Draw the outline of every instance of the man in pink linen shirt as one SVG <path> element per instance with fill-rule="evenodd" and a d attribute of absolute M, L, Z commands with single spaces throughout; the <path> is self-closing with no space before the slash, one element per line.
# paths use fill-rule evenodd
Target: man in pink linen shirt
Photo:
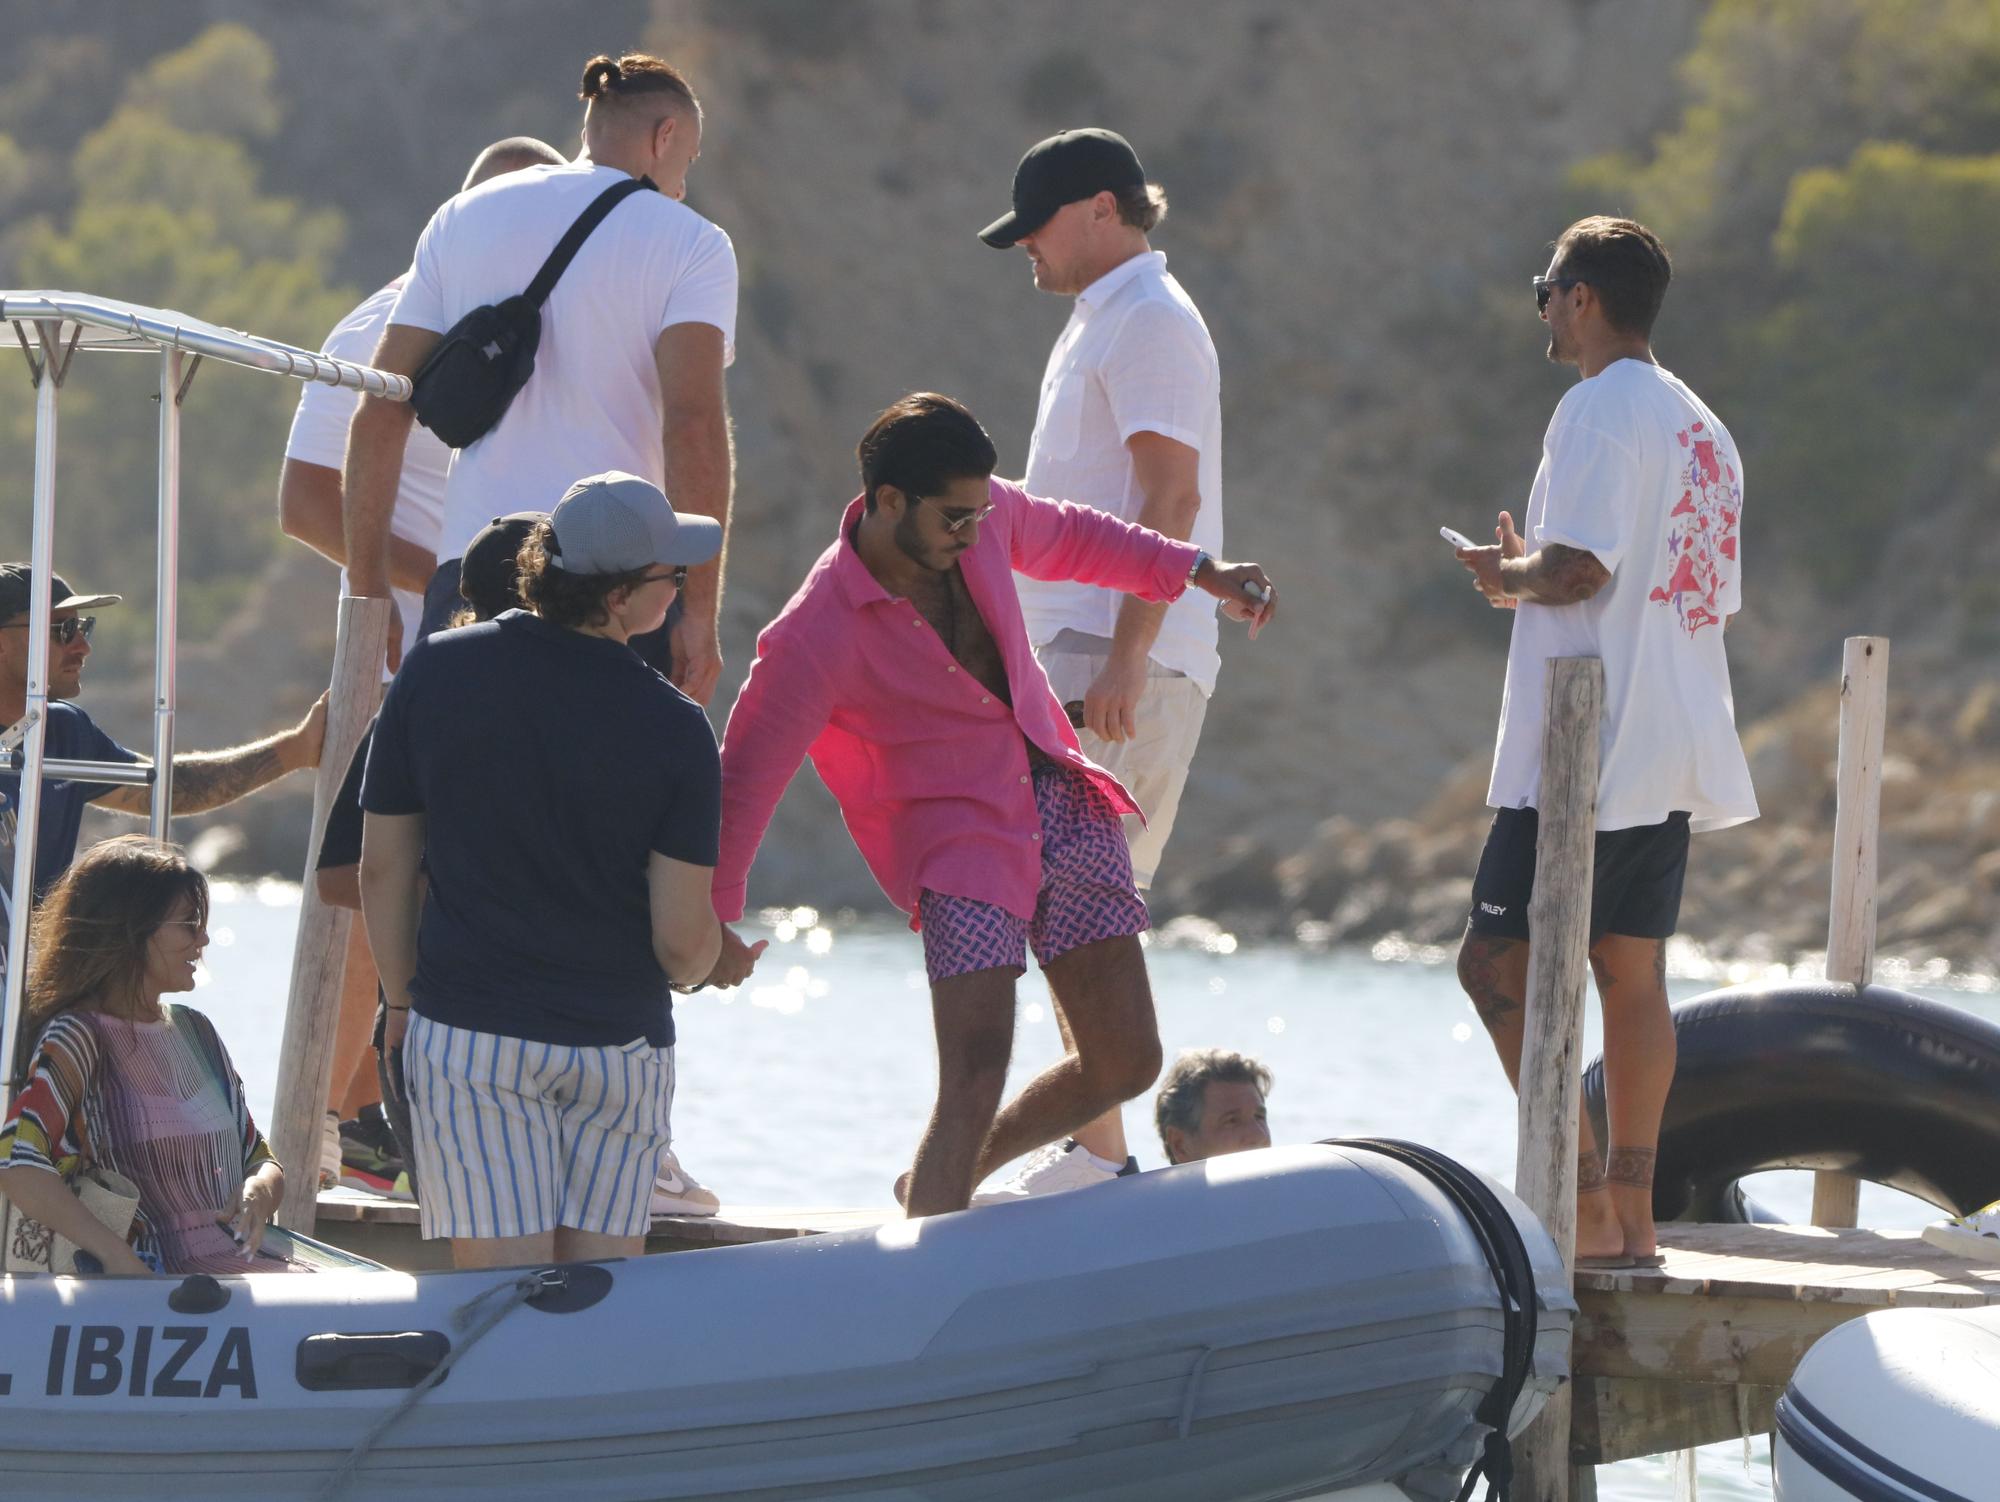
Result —
<path fill-rule="evenodd" d="M 811 756 L 878 882 L 923 934 L 940 1060 L 938 1097 L 910 1173 L 906 1202 L 911 1217 L 962 1209 L 985 1174 L 1151 1087 L 1162 1058 L 1139 935 L 1148 925 L 1119 818 L 1137 808 L 1117 780 L 1085 757 L 1028 644 L 1013 576 L 1075 579 L 1169 602 L 1193 584 L 1257 632 L 1275 613 L 1275 593 L 1261 567 L 1220 563 L 1199 549 L 1086 507 L 1040 499 L 992 476 L 997 453 L 971 412 L 946 396 L 908 395 L 881 414 L 858 446 L 864 491 L 846 507 L 838 536 L 758 643 L 757 657 L 731 714 L 723 744 L 723 823 L 713 900 L 725 924 L 742 917 L 748 871 L 774 809 L 802 759 Z M 1071 1024 L 1077 1051 L 1030 1082 L 1003 1112 L 999 1102 L 1013 1043 L 1014 987 L 1031 946 Z M 738 983 L 756 956 L 726 927 L 715 982 Z"/>

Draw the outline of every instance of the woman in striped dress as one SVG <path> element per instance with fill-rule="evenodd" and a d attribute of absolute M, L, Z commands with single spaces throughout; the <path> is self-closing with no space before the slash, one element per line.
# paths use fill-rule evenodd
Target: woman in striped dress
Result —
<path fill-rule="evenodd" d="M 210 1020 L 192 1008 L 161 1000 L 166 993 L 190 991 L 207 937 L 208 885 L 178 849 L 135 835 L 101 842 L 78 859 L 45 897 L 34 915 L 28 997 L 34 1046 L 28 1078 L 0 1134 L 0 1191 L 23 1215 L 71 1241 L 111 1273 L 229 1273 L 300 1270 L 261 1248 L 264 1230 L 283 1198 L 283 1172 L 249 1114 L 240 1081 Z M 105 1229 L 67 1185 L 85 1165 L 115 1171 L 139 1186 L 141 1199 L 129 1241 Z"/>

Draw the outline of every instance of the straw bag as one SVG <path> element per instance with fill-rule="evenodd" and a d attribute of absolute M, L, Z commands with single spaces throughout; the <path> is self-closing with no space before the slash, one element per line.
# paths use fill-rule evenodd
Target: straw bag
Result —
<path fill-rule="evenodd" d="M 5 1207 L 6 1239 L 0 1250 L 0 1271 L 15 1273 L 49 1272 L 73 1276 L 78 1246 L 12 1207 Z M 69 1186 L 86 1210 L 121 1239 L 127 1237 L 138 1209 L 140 1195 L 137 1186 L 124 1176 L 105 1168 L 91 1167 L 79 1171 Z"/>

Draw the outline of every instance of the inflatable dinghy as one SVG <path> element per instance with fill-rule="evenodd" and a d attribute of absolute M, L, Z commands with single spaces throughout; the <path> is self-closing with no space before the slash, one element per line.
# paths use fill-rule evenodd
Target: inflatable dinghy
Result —
<path fill-rule="evenodd" d="M 1891 988 L 1820 983 L 1731 988 L 1703 994 L 1673 1008 L 1679 1060 L 1662 1121 L 1653 1192 L 1657 1219 L 1734 1222 L 1775 1219 L 1745 1199 L 1738 1179 L 1772 1169 L 1833 1170 L 1902 1191 L 1961 1215 L 2000 1198 L 2000 1026 L 1971 1013 Z M 1602 1059 L 1585 1072 L 1584 1104 L 1604 1142 Z"/>
<path fill-rule="evenodd" d="M 0 1277 L 0 1489 L 10 1501 L 183 1497 L 431 1499 L 1022 1498 L 1224 1502 L 1339 1491 L 1445 1499 L 1497 1430 L 1518 1433 L 1565 1375 L 1574 1305 L 1551 1239 L 1518 1201 L 1437 1155 L 1395 1144 L 1352 1142 L 1270 1149 L 1135 1177 L 1081 1192 L 837 1235 L 528 1272 L 346 1271 L 243 1279 Z"/>
<path fill-rule="evenodd" d="M 1773 1461 L 1775 1491 L 1782 1502 L 1988 1502 L 2000 1493 L 2000 1307 L 1960 1310 L 1914 1309 L 1881 1311 L 1842 1324 L 1821 1338 L 1807 1353 L 1777 1405 Z"/>

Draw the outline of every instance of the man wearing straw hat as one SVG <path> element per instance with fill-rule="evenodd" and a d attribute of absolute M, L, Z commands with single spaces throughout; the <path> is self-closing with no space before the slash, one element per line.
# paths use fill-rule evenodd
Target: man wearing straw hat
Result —
<path fill-rule="evenodd" d="M 1589 951 L 1603 1007 L 1608 1143 L 1596 1143 L 1587 1117 L 1581 1124 L 1576 1254 L 1579 1267 L 1658 1265 L 1651 1188 L 1660 1124 L 1677 1057 L 1665 983 L 1665 947 L 1677 924 L 1691 834 L 1753 819 L 1759 810 L 1735 727 L 1723 631 L 1741 604 L 1742 467 L 1732 437 L 1699 397 L 1655 360 L 1650 339 L 1672 272 L 1659 238 L 1637 222 L 1594 215 L 1568 227 L 1534 286 L 1552 361 L 1576 366 L 1581 378 L 1560 403 L 1549 425 L 1520 535 L 1509 512 L 1499 512 L 1495 545 L 1456 552 L 1489 603 L 1515 612 L 1488 804 L 1497 810 L 1473 883 L 1471 910 L 1457 973 L 1517 1087 L 1522 1053 L 1540 790 L 1546 662 L 1569 654 L 1601 657 L 1604 685 Z"/>

